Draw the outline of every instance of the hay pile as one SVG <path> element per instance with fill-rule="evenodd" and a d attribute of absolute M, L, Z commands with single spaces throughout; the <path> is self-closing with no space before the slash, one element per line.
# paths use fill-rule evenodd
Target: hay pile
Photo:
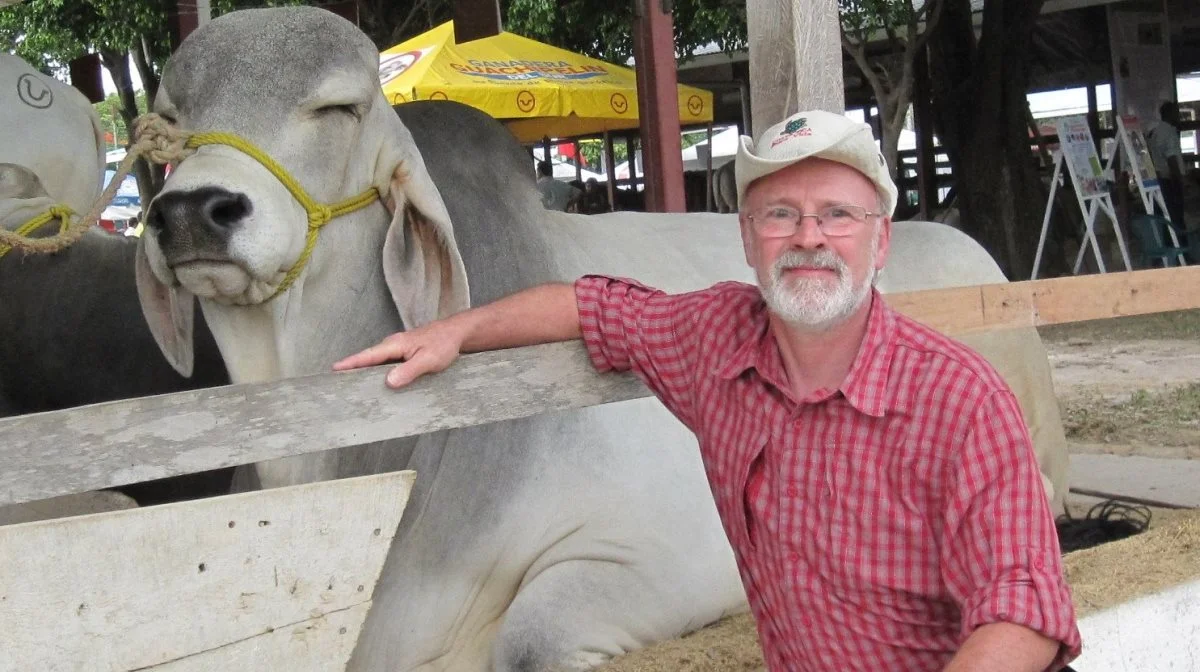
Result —
<path fill-rule="evenodd" d="M 1101 610 L 1193 580 L 1200 578 L 1200 510 L 1156 510 L 1150 531 L 1121 540 L 1067 554 L 1064 559 L 1065 572 L 1073 595 L 1077 618 L 1082 618 Z"/>
<path fill-rule="evenodd" d="M 1072 592 L 1078 618 L 1200 577 L 1200 510 L 1182 511 L 1154 509 L 1150 530 L 1126 539 L 1070 553 L 1064 557 L 1065 570 Z M 607 672 L 761 672 L 764 668 L 753 621 L 748 613 L 729 617 L 683 638 L 666 642 L 622 656 L 598 669 Z"/>

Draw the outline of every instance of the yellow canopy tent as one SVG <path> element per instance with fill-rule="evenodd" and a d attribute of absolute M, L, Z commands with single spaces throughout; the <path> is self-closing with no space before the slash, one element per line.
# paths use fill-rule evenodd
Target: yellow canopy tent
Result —
<path fill-rule="evenodd" d="M 462 44 L 455 44 L 452 20 L 382 52 L 380 56 L 380 80 L 386 97 L 393 105 L 415 100 L 448 99 L 470 105 L 504 122 L 521 142 L 536 142 L 544 137 L 561 138 L 638 127 L 638 102 L 635 71 L 564 50 L 507 32 Z M 712 92 L 679 84 L 678 91 L 680 125 L 704 124 L 712 121 Z"/>

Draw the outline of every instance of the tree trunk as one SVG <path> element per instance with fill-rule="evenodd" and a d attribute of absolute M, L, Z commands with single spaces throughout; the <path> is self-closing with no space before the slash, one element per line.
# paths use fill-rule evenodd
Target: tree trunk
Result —
<path fill-rule="evenodd" d="M 970 0 L 949 0 L 930 39 L 932 97 L 938 129 L 954 171 L 963 229 L 985 247 L 1011 281 L 1029 278 L 1048 193 L 1039 178 L 1026 123 L 1026 102 L 1031 36 L 1043 0 L 985 0 L 981 35 L 977 43 L 971 24 Z"/>
<path fill-rule="evenodd" d="M 102 48 L 100 52 L 102 63 L 108 69 L 121 104 L 120 112 L 130 134 L 131 143 L 135 120 L 139 114 L 135 92 L 133 88 L 129 66 L 129 52 L 122 50 Z M 160 171 L 152 170 L 151 166 L 143 159 L 139 158 L 134 164 L 133 171 L 137 181 L 140 198 L 144 208 L 161 188 L 161 176 L 155 177 Z"/>

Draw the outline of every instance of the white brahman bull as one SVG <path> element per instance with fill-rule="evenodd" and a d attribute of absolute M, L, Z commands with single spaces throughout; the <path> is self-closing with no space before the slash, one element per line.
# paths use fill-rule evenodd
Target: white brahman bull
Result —
<path fill-rule="evenodd" d="M 170 367 L 157 350 L 142 317 L 134 283 L 136 242 L 94 228 L 67 250 L 51 255 L 13 251 L 0 257 L 0 417 L 53 410 L 94 403 L 229 383 L 214 342 L 201 322 L 197 327 L 196 376 L 184 377 Z M 0 174 L 0 229 L 13 230 L 57 204 L 67 204 L 81 218 L 94 204 L 103 187 L 105 145 L 99 117 L 83 94 L 51 77 L 45 76 L 16 56 L 0 53 Z M 0 525 L 131 506 L 134 500 L 113 491 L 61 498 L 0 509 Z M 126 486 L 120 489 L 143 505 L 227 491 L 230 475 L 220 471 Z M 57 221 L 30 235 L 40 237 L 56 233 Z"/>
<path fill-rule="evenodd" d="M 168 358 L 185 366 L 190 356 L 186 320 L 165 328 L 164 315 L 184 315 L 197 295 L 236 384 L 327 372 L 333 362 L 390 334 L 539 283 L 595 270 L 637 277 L 670 291 L 693 290 L 723 279 L 754 279 L 744 262 L 735 216 L 616 214 L 594 217 L 549 213 L 541 208 L 526 155 L 499 123 L 466 106 L 437 101 L 389 107 L 377 80 L 378 51 L 351 23 L 316 8 L 232 11 L 190 34 L 165 68 L 155 110 L 185 130 L 233 132 L 269 154 L 319 202 L 336 203 L 373 186 L 388 198 L 325 225 L 308 264 L 287 291 L 270 299 L 304 251 L 308 212 L 269 170 L 233 146 L 206 145 L 180 163 L 149 211 L 139 274 L 145 311 Z M 747 606 L 692 435 L 653 398 L 425 435 L 418 438 L 257 464 L 250 472 L 265 487 L 407 468 L 418 477 L 349 669 L 358 671 L 587 669 L 620 653 L 683 634 Z M 973 282 L 988 275 L 990 259 L 971 239 L 930 223 L 898 224 L 892 245 L 921 253 L 902 255 L 888 275 L 896 284 Z M 1004 351 L 1030 353 L 1023 340 Z"/>

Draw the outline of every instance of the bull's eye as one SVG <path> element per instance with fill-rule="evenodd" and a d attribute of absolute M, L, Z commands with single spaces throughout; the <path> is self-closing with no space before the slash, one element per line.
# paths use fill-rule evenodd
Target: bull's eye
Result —
<path fill-rule="evenodd" d="M 315 115 L 320 116 L 343 114 L 350 116 L 357 120 L 361 118 L 361 110 L 359 105 L 349 103 L 345 104 L 337 104 L 322 106 L 313 111 Z"/>

